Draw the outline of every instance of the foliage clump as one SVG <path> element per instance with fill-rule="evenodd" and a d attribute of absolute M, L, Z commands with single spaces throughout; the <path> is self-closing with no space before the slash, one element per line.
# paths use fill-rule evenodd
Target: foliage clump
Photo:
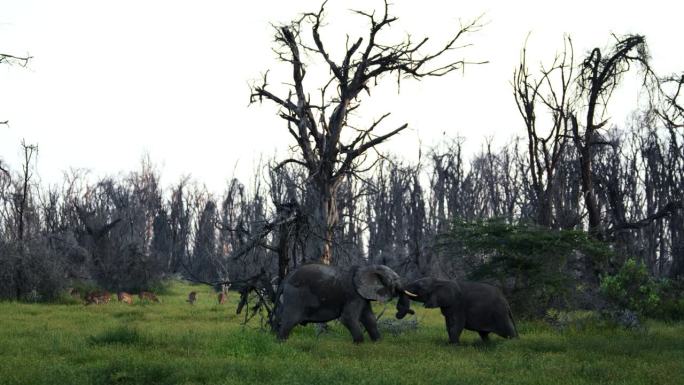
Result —
<path fill-rule="evenodd" d="M 516 312 L 533 315 L 540 315 L 552 307 L 565 307 L 570 305 L 572 294 L 577 291 L 585 290 L 587 286 L 582 280 L 582 272 L 589 260 L 592 267 L 604 264 L 613 252 L 608 245 L 590 238 L 585 232 L 577 230 L 555 230 L 528 223 L 508 223 L 500 219 L 488 219 L 475 221 L 454 221 L 449 232 L 443 235 L 439 244 L 442 250 L 463 262 L 466 277 L 473 280 L 491 281 L 503 289 Z"/>
<path fill-rule="evenodd" d="M 638 262 L 633 258 L 629 258 L 619 269 L 615 274 L 601 276 L 600 291 L 620 309 L 627 309 L 636 313 L 641 316 L 665 319 L 684 319 L 684 298 L 682 298 L 682 283 L 665 279 L 657 279 L 650 275 L 645 265 Z"/>
<path fill-rule="evenodd" d="M 31 302 L 42 302 L 56 300 L 63 290 L 65 283 L 63 278 L 64 272 L 62 261 L 64 256 L 57 253 L 50 253 L 51 258 L 44 258 L 51 251 L 45 240 L 38 240 L 27 242 L 23 249 L 17 244 L 12 244 L 0 241 L 0 291 L 0 298 L 6 298 Z"/>

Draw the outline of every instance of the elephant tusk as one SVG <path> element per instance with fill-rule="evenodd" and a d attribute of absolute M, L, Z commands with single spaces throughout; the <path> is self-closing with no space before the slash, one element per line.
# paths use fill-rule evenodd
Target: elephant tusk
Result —
<path fill-rule="evenodd" d="M 418 295 L 406 290 L 403 290 L 405 294 L 411 297 L 418 297 Z"/>

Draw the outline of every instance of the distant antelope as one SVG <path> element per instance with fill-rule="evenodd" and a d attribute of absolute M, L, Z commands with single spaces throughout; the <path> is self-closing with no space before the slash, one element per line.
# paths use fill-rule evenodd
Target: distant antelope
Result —
<path fill-rule="evenodd" d="M 197 300 L 197 292 L 193 291 L 189 293 L 187 302 L 189 302 L 192 306 Z"/>
<path fill-rule="evenodd" d="M 225 292 L 220 292 L 218 295 L 218 303 L 221 305 L 226 303 L 228 297 L 228 293 L 224 291 Z"/>
<path fill-rule="evenodd" d="M 93 292 L 89 293 L 88 292 L 84 298 L 85 304 L 86 305 L 95 304 L 99 304 L 99 299 L 97 295 Z"/>
<path fill-rule="evenodd" d="M 148 301 L 160 303 L 160 301 L 154 293 L 145 291 L 141 291 L 139 294 L 140 301 L 142 302 L 146 300 Z"/>
<path fill-rule="evenodd" d="M 119 302 L 122 302 L 131 305 L 133 304 L 133 297 L 131 294 L 122 291 L 117 293 L 117 298 Z"/>
<path fill-rule="evenodd" d="M 110 302 L 111 296 L 111 295 L 108 291 L 104 291 L 99 297 L 101 302 L 102 303 L 106 304 Z"/>
<path fill-rule="evenodd" d="M 68 288 L 67 291 L 68 293 L 73 299 L 80 300 L 81 298 L 80 292 L 77 289 L 73 288 Z"/>
<path fill-rule="evenodd" d="M 93 304 L 108 304 L 111 298 L 111 294 L 107 291 L 103 291 L 105 292 L 92 292 L 86 295 L 85 299 L 86 305 Z"/>

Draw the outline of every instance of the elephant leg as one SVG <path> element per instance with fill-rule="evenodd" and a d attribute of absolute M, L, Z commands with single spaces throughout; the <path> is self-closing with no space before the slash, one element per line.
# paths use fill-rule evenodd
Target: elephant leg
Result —
<path fill-rule="evenodd" d="M 380 339 L 380 334 L 378 330 L 377 323 L 376 319 L 372 311 L 370 304 L 367 304 L 364 308 L 361 315 L 361 322 L 365 328 L 369 335 L 372 341 L 376 341 Z"/>
<path fill-rule="evenodd" d="M 456 345 L 460 344 L 460 336 L 465 324 L 465 319 L 461 316 L 449 315 L 445 317 L 447 330 L 449 338 L 449 342 Z"/>
<path fill-rule="evenodd" d="M 489 332 L 481 331 L 479 331 L 478 334 L 479 334 L 482 341 L 484 342 L 488 342 L 489 340 Z"/>
<path fill-rule="evenodd" d="M 351 334 L 353 338 L 354 343 L 359 343 L 363 342 L 364 338 L 359 322 L 360 318 L 359 313 L 360 312 L 349 309 L 345 309 L 340 319 L 341 323 L 348 329 Z"/>

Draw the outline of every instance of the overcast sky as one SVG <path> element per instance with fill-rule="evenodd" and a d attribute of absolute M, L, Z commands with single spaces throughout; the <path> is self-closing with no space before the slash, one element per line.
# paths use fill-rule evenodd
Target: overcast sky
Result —
<path fill-rule="evenodd" d="M 274 69 L 269 82 L 287 81 L 287 69 L 277 64 L 272 50 L 273 32 L 270 23 L 288 22 L 302 12 L 319 9 L 320 0 L 261 1 L 81 0 L 1 0 L 0 5 L 0 53 L 33 56 L 28 68 L 0 66 L 0 121 L 10 120 L 10 127 L 0 127 L 0 157 L 13 169 L 19 169 L 19 144 L 22 138 L 39 145 L 39 172 L 44 182 L 58 183 L 62 172 L 70 167 L 91 169 L 94 175 L 112 175 L 137 169 L 145 153 L 159 166 L 165 186 L 188 174 L 218 192 L 232 174 L 248 178 L 260 157 L 285 156 L 291 140 L 273 105 L 248 106 L 249 84 L 269 68 Z M 395 87 L 383 87 L 366 99 L 362 118 L 369 122 L 386 112 L 392 112 L 387 131 L 405 122 L 410 128 L 383 146 L 384 150 L 416 160 L 419 142 L 428 147 L 458 135 L 466 138 L 469 151 L 476 151 L 484 137 L 493 137 L 499 144 L 525 132 L 517 112 L 509 84 L 527 34 L 532 32 L 527 46 L 534 63 L 541 59 L 548 62 L 562 46 L 564 32 L 572 35 L 577 57 L 595 46 L 603 47 L 611 42 L 610 34 L 641 33 L 647 37 L 655 69 L 662 74 L 684 70 L 683 29 L 681 25 L 684 2 L 662 1 L 431 1 L 396 0 L 391 10 L 400 20 L 385 37 L 389 42 L 410 33 L 416 37 L 429 36 L 437 44 L 457 30 L 459 21 L 468 21 L 482 14 L 487 25 L 464 41 L 474 45 L 457 53 L 470 60 L 487 60 L 490 64 L 467 67 L 464 72 L 421 82 L 403 81 L 399 95 Z M 366 33 L 361 22 L 347 10 L 380 8 L 382 1 L 329 1 L 324 39 L 339 41 L 348 32 L 353 38 Z M 639 96 L 634 86 L 616 96 L 612 123 L 621 124 Z"/>

